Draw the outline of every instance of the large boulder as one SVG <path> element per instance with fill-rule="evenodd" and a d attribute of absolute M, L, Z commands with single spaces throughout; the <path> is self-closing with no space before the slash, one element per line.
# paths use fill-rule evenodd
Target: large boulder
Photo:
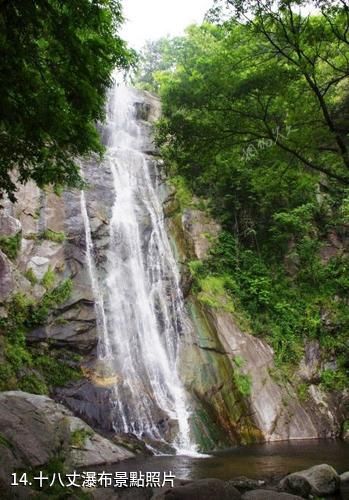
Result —
<path fill-rule="evenodd" d="M 348 498 L 349 498 L 349 471 L 340 475 L 340 492 L 343 499 Z"/>
<path fill-rule="evenodd" d="M 301 475 L 294 473 L 286 477 L 281 481 L 279 485 L 281 489 L 294 494 L 297 494 L 305 498 L 307 498 L 311 492 L 311 486 L 307 478 L 306 478 Z"/>
<path fill-rule="evenodd" d="M 17 234 L 21 232 L 22 228 L 21 224 L 19 220 L 9 215 L 5 214 L 1 214 L 0 217 L 0 236 L 8 238 L 9 237 L 13 237 L 17 235 Z"/>
<path fill-rule="evenodd" d="M 0 392 L 0 483 L 7 484 L 13 470 L 19 468 L 29 469 L 47 464 L 55 457 L 59 456 L 63 458 L 68 467 L 85 467 L 117 462 L 132 457 L 132 453 L 124 448 L 114 444 L 98 434 L 90 427 L 64 407 L 46 396 L 31 394 L 19 391 Z"/>
<path fill-rule="evenodd" d="M 321 464 L 322 465 L 317 465 L 306 470 L 300 471 L 289 475 L 281 481 L 280 486 L 283 489 L 306 496 L 310 493 L 317 496 L 324 496 L 333 495 L 339 489 L 340 479 L 334 468 L 329 465 Z"/>
<path fill-rule="evenodd" d="M 112 388 L 96 381 L 96 383 L 91 380 L 80 380 L 70 384 L 69 387 L 61 388 L 57 388 L 55 392 L 55 398 L 66 405 L 74 414 L 80 417 L 92 426 L 103 430 L 109 432 L 113 431 L 112 406 L 110 402 L 110 397 L 112 392 Z"/>
<path fill-rule="evenodd" d="M 242 496 L 242 500 L 301 500 L 302 497 L 291 494 L 281 492 L 277 492 L 272 490 L 264 490 L 260 489 L 260 490 L 249 491 Z"/>
<path fill-rule="evenodd" d="M 155 495 L 154 499 L 161 500 L 210 500 L 214 499 L 225 500 L 241 500 L 241 495 L 237 489 L 227 482 L 217 479 L 202 479 L 168 489 Z"/>
<path fill-rule="evenodd" d="M 45 325 L 39 327 L 31 331 L 27 335 L 27 340 L 32 343 L 48 340 L 53 344 L 60 347 L 67 347 L 82 354 L 90 352 L 96 345 L 98 341 L 96 327 L 96 322 L 93 302 L 81 301 L 79 303 L 73 304 L 71 306 L 64 304 L 65 309 L 57 316 L 52 316 Z"/>

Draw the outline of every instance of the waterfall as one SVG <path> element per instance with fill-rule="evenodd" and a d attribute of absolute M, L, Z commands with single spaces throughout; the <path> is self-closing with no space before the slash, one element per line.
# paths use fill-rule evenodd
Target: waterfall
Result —
<path fill-rule="evenodd" d="M 135 90 L 115 86 L 110 96 L 105 131 L 106 153 L 103 168 L 108 169 L 112 175 L 115 197 L 110 224 L 110 238 L 107 267 L 107 275 L 103 288 L 99 285 L 93 258 L 93 246 L 84 196 L 81 195 L 82 210 L 85 223 L 88 265 L 93 289 L 96 299 L 96 310 L 100 342 L 99 357 L 112 370 L 115 382 L 112 391 L 114 428 L 116 432 L 133 433 L 145 440 L 163 441 L 172 444 L 178 452 L 190 451 L 195 453 L 195 446 L 191 443 L 189 420 L 190 416 L 186 394 L 178 373 L 178 362 L 181 338 L 185 336 L 187 324 L 183 300 L 179 284 L 179 274 L 166 232 L 162 208 L 156 189 L 156 175 L 154 164 L 142 151 L 149 142 L 149 130 L 135 119 Z"/>
<path fill-rule="evenodd" d="M 88 268 L 94 300 L 97 328 L 99 338 L 98 345 L 98 358 L 106 362 L 107 357 L 110 352 L 109 339 L 107 332 L 107 321 L 105 313 L 103 296 L 100 289 L 97 272 L 94 260 L 94 251 L 90 223 L 87 210 L 84 190 L 80 194 L 81 212 L 85 230 L 86 252 L 86 260 Z"/>

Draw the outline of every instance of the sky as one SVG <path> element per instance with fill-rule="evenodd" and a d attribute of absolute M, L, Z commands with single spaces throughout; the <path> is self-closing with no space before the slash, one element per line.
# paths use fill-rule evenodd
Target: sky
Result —
<path fill-rule="evenodd" d="M 207 11 L 213 4 L 213 0 L 122 0 L 124 16 L 126 20 L 125 24 L 119 34 L 134 48 L 138 49 L 142 47 L 146 40 L 154 40 L 167 35 L 177 35 L 182 34 L 184 29 L 190 24 L 202 22 L 204 16 Z"/>

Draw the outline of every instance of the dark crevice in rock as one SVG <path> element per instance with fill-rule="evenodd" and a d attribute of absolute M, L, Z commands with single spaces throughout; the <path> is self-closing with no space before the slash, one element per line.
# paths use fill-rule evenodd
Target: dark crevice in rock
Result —
<path fill-rule="evenodd" d="M 200 349 L 207 351 L 213 352 L 220 355 L 225 355 L 232 356 L 235 354 L 232 352 L 224 351 L 223 349 L 219 349 L 215 347 L 204 346 L 195 342 L 191 345 L 194 345 Z"/>

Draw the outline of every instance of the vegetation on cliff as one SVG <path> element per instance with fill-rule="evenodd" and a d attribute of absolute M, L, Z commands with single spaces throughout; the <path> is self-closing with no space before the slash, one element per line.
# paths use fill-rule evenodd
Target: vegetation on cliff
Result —
<path fill-rule="evenodd" d="M 211 211 L 222 223 L 223 231 L 211 251 L 211 258 L 192 270 L 200 291 L 200 284 L 218 283 L 210 277 L 222 278 L 220 282 L 234 302 L 250 321 L 252 332 L 269 339 L 281 364 L 298 362 L 303 354 L 305 340 L 318 339 L 326 357 L 320 379 L 324 387 L 341 390 L 348 386 L 349 310 L 348 306 L 349 140 L 348 88 L 349 70 L 348 7 L 346 2 L 317 2 L 317 10 L 308 15 L 309 2 L 290 1 L 273 3 L 260 0 L 243 2 L 233 1 L 224 2 L 226 10 L 217 2 L 204 25 L 190 27 L 184 37 L 172 41 L 164 40 L 148 48 L 148 64 L 139 73 L 137 83 L 160 93 L 163 105 L 163 117 L 158 126 L 158 141 L 171 173 L 185 192 L 183 185 L 208 200 Z M 200 292 L 210 296 L 206 288 Z"/>
<path fill-rule="evenodd" d="M 26 340 L 26 333 L 45 323 L 50 312 L 68 299 L 71 293 L 72 287 L 72 280 L 65 280 L 56 287 L 49 290 L 44 294 L 41 300 L 37 302 L 23 294 L 17 293 L 13 295 L 7 306 L 7 316 L 0 319 L 0 390 L 11 390 L 18 389 L 37 394 L 47 394 L 55 387 L 64 385 L 69 381 L 80 378 L 81 372 L 78 366 L 79 357 L 61 349 L 54 350 L 49 344 L 37 346 L 28 344 Z"/>

